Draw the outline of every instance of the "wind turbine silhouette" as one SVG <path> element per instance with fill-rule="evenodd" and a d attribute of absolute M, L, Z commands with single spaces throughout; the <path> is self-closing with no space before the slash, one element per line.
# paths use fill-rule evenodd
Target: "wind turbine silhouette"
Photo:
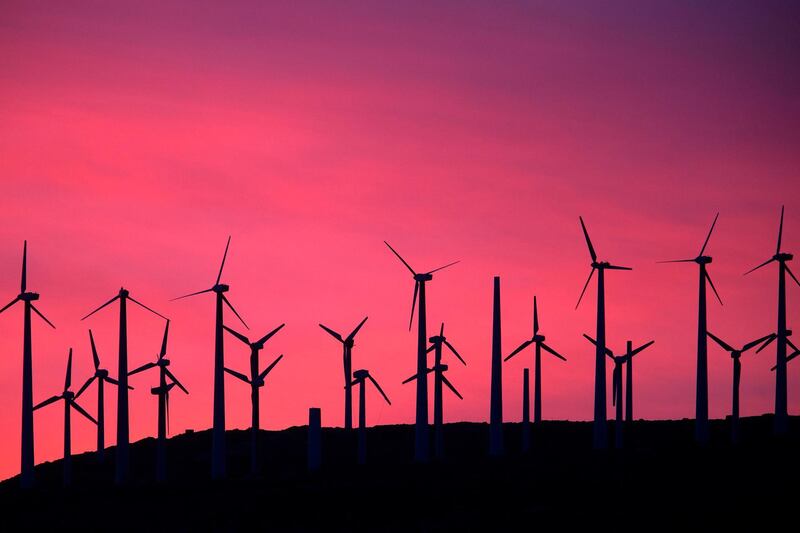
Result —
<path fill-rule="evenodd" d="M 765 341 L 775 337 L 771 334 L 760 338 L 746 344 L 740 349 L 735 349 L 725 342 L 710 332 L 706 332 L 708 336 L 721 347 L 728 352 L 729 352 L 733 361 L 733 382 L 732 405 L 731 428 L 731 439 L 734 444 L 738 442 L 739 436 L 739 416 L 740 394 L 741 364 L 740 358 L 742 354 Z"/>
<path fill-rule="evenodd" d="M 355 336 L 369 317 L 365 317 L 347 337 L 343 339 L 340 334 L 320 323 L 319 326 L 336 339 L 343 345 L 343 363 L 345 383 L 345 418 L 344 427 L 348 430 L 352 429 L 352 389 L 351 385 L 352 351 Z"/>
<path fill-rule="evenodd" d="M 541 422 L 541 350 L 543 349 L 558 358 L 566 362 L 568 360 L 545 343 L 546 337 L 539 334 L 538 306 L 536 297 L 535 295 L 534 300 L 533 327 L 533 334 L 530 340 L 526 340 L 520 345 L 509 355 L 503 361 L 508 361 L 533 343 L 535 347 L 535 361 L 534 396 L 534 423 L 537 424 Z"/>
<path fill-rule="evenodd" d="M 34 434 L 33 421 L 32 354 L 31 309 L 55 330 L 54 325 L 34 306 L 32 302 L 39 299 L 39 293 L 27 292 L 27 241 L 24 241 L 20 294 L 0 310 L 1 313 L 19 301 L 24 302 L 23 357 L 22 402 L 21 445 L 21 487 L 30 489 L 34 483 Z"/>
<path fill-rule="evenodd" d="M 131 371 L 128 376 L 142 372 L 151 368 L 159 368 L 159 385 L 151 389 L 151 394 L 158 396 L 158 423 L 156 465 L 156 481 L 161 482 L 166 481 L 166 437 L 169 430 L 169 394 L 172 388 L 177 385 L 188 396 L 188 391 L 173 374 L 168 368 L 170 361 L 166 357 L 168 336 L 170 321 L 167 319 L 160 352 L 157 356 L 156 361 L 147 363 Z"/>
<path fill-rule="evenodd" d="M 128 387 L 128 357 L 127 334 L 127 301 L 129 300 L 146 310 L 166 320 L 167 318 L 131 297 L 129 291 L 121 287 L 117 295 L 96 309 L 85 316 L 80 320 L 85 320 L 102 309 L 119 299 L 119 342 L 118 375 L 117 428 L 115 462 L 115 482 L 120 485 L 127 482 L 129 474 L 129 430 Z"/>
<path fill-rule="evenodd" d="M 264 386 L 264 380 L 277 363 L 282 359 L 282 355 L 275 359 L 263 372 L 259 373 L 259 354 L 267 341 L 286 325 L 282 324 L 254 342 L 250 342 L 247 337 L 226 326 L 223 326 L 229 333 L 250 347 L 250 377 L 225 367 L 224 371 L 250 385 L 251 389 L 252 414 L 251 423 L 251 474 L 255 476 L 258 470 L 257 447 L 260 425 L 260 388 Z"/>
<path fill-rule="evenodd" d="M 358 439 L 358 464 L 362 465 L 366 463 L 366 405 L 365 384 L 367 379 L 372 383 L 390 406 L 391 402 L 378 383 L 370 374 L 368 370 L 360 369 L 353 372 L 353 380 L 350 385 L 359 385 L 359 416 Z"/>
<path fill-rule="evenodd" d="M 595 271 L 598 271 L 597 307 L 595 384 L 594 408 L 593 445 L 595 449 L 604 449 L 608 447 L 606 404 L 605 353 L 606 345 L 605 320 L 605 280 L 604 276 L 605 270 L 632 270 L 631 268 L 613 265 L 608 262 L 598 262 L 597 257 L 583 220 L 579 217 L 585 239 L 592 261 L 591 265 L 592 269 L 576 305 L 577 309 Z"/>
<path fill-rule="evenodd" d="M 72 356 L 72 347 L 69 351 L 64 389 L 62 393 L 51 397 L 34 406 L 32 410 L 37 410 L 45 406 L 60 400 L 64 400 L 64 444 L 63 467 L 63 482 L 65 486 L 70 486 L 72 477 L 71 436 L 71 412 L 70 407 L 74 409 L 93 423 L 97 424 L 97 421 L 76 403 L 74 393 L 70 390 L 71 384 Z"/>
<path fill-rule="evenodd" d="M 623 447 L 623 395 L 622 372 L 623 365 L 630 362 L 634 356 L 647 348 L 655 342 L 651 340 L 635 349 L 632 348 L 632 341 L 628 340 L 626 346 L 626 354 L 619 356 L 615 355 L 613 351 L 606 347 L 604 352 L 614 363 L 614 367 L 612 375 L 612 405 L 616 407 L 615 436 L 615 448 L 620 449 Z M 582 335 L 593 344 L 597 346 L 596 340 L 585 334 Z"/>
<path fill-rule="evenodd" d="M 417 375 L 426 376 L 427 362 L 426 356 L 427 350 L 426 309 L 426 283 L 434 278 L 432 274 L 460 262 L 455 261 L 425 273 L 418 273 L 385 241 L 386 245 L 398 258 L 412 274 L 415 283 L 411 314 L 409 325 L 409 332 L 413 322 L 415 305 L 419 297 L 417 351 Z M 429 457 L 427 377 L 423 379 L 417 379 L 416 396 L 415 441 L 415 461 L 426 462 Z"/>
<path fill-rule="evenodd" d="M 682 263 L 693 262 L 699 264 L 699 300 L 697 350 L 696 416 L 695 421 L 695 437 L 697 442 L 705 444 L 709 440 L 708 417 L 708 374 L 707 351 L 707 322 L 706 299 L 706 282 L 710 285 L 720 305 L 722 302 L 712 281 L 707 271 L 707 265 L 712 262 L 712 257 L 703 255 L 720 213 L 717 213 L 698 256 L 692 259 L 686 259 L 666 261 L 659 261 L 659 263 Z"/>
<path fill-rule="evenodd" d="M 120 385 L 118 381 L 110 377 L 108 370 L 100 368 L 100 361 L 97 352 L 91 328 L 89 334 L 94 366 L 95 370 L 93 375 L 85 382 L 75 395 L 75 399 L 79 398 L 84 391 L 90 386 L 92 382 L 96 379 L 98 384 L 97 415 L 97 451 L 98 459 L 102 462 L 104 458 L 104 434 L 105 430 L 104 417 L 104 383 L 106 382 L 118 386 Z M 128 389 L 133 390 L 133 386 L 128 386 Z"/>
<path fill-rule="evenodd" d="M 431 345 L 427 352 L 434 351 L 435 357 L 435 361 L 433 367 L 426 370 L 425 375 L 434 371 L 434 451 L 436 459 L 442 459 L 444 455 L 443 422 L 443 385 L 447 386 L 458 398 L 463 400 L 462 396 L 445 376 L 444 374 L 449 368 L 447 364 L 442 364 L 443 346 L 447 346 L 448 348 L 465 367 L 466 363 L 464 360 L 444 335 L 444 324 L 442 322 L 439 335 L 430 337 L 429 341 Z M 418 378 L 417 373 L 401 383 L 406 384 Z"/>
<path fill-rule="evenodd" d="M 225 441 L 224 372 L 223 309 L 223 303 L 228 306 L 245 328 L 250 329 L 226 297 L 225 292 L 229 291 L 229 285 L 220 283 L 221 278 L 231 239 L 229 235 L 217 278 L 213 286 L 207 289 L 195 292 L 172 299 L 177 300 L 213 291 L 216 295 L 215 336 L 214 381 L 213 421 L 212 440 L 212 456 L 211 473 L 212 479 L 221 479 L 225 477 L 226 468 Z"/>
<path fill-rule="evenodd" d="M 792 254 L 781 251 L 782 234 L 784 213 L 784 206 L 782 206 L 776 252 L 771 258 L 745 273 L 746 275 L 773 262 L 779 262 L 777 328 L 776 363 L 775 407 L 774 420 L 774 432 L 779 435 L 785 434 L 788 430 L 786 351 L 787 352 L 788 331 L 786 325 L 786 273 L 788 272 L 792 279 L 800 286 L 799 282 L 786 263 L 794 258 Z"/>

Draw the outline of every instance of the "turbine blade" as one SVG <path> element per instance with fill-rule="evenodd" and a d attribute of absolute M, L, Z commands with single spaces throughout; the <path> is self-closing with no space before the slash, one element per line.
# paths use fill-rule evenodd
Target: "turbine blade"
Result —
<path fill-rule="evenodd" d="M 657 264 L 674 263 L 695 262 L 695 259 L 683 259 L 679 260 L 668 260 L 658 261 L 656 262 Z"/>
<path fill-rule="evenodd" d="M 53 396 L 41 402 L 33 407 L 33 410 L 37 410 L 45 406 L 55 402 L 61 399 L 60 395 L 56 396 Z"/>
<path fill-rule="evenodd" d="M 202 290 L 174 298 L 173 298 L 169 301 L 174 301 L 182 299 L 201 294 L 205 293 L 210 292 L 214 289 L 210 288 L 208 289 Z"/>
<path fill-rule="evenodd" d="M 149 307 L 143 304 L 132 297 L 128 295 L 128 299 L 146 310 L 166 320 L 170 320 L 168 318 L 161 314 L 155 311 Z"/>
<path fill-rule="evenodd" d="M 579 216 L 579 218 L 582 229 L 591 258 L 593 262 L 596 262 L 597 256 L 594 249 L 592 244 L 587 230 L 582 217 Z"/>
<path fill-rule="evenodd" d="M 744 345 L 741 351 L 741 352 L 745 352 L 756 346 L 760 344 L 771 336 L 772 335 L 767 335 L 762 337 Z"/>
<path fill-rule="evenodd" d="M 456 350 L 452 345 L 451 343 L 446 340 L 443 340 L 443 342 L 457 358 L 461 361 L 464 366 L 466 366 L 466 362 L 465 361 Z"/>
<path fill-rule="evenodd" d="M 769 264 L 776 260 L 773 258 L 771 258 L 759 265 L 744 273 L 744 275 L 747 275 Z"/>
<path fill-rule="evenodd" d="M 238 339 L 245 344 L 250 345 L 250 343 L 249 339 L 245 336 L 237 332 L 229 327 L 223 324 L 223 328 Z"/>
<path fill-rule="evenodd" d="M 340 342 L 344 342 L 344 341 L 340 334 L 320 323 L 319 326 Z"/>
<path fill-rule="evenodd" d="M 416 374 L 412 376 L 403 381 L 402 384 L 406 384 L 418 378 L 417 374 Z"/>
<path fill-rule="evenodd" d="M 704 250 L 705 250 L 718 218 L 719 214 L 720 213 L 717 213 L 712 223 L 711 227 L 698 256 L 703 256 Z"/>
<path fill-rule="evenodd" d="M 541 342 L 540 345 L 543 349 L 547 351 L 553 355 L 564 361 L 567 361 L 567 359 L 547 345 L 543 342 Z"/>
<path fill-rule="evenodd" d="M 710 276 L 706 270 L 705 272 L 705 276 L 715 295 L 721 306 L 723 303 L 716 289 Z"/>
<path fill-rule="evenodd" d="M 149 369 L 157 366 L 157 364 L 152 362 L 149 362 L 133 370 L 128 372 L 128 376 L 130 376 Z"/>
<path fill-rule="evenodd" d="M 367 320 L 368 318 L 369 317 L 365 317 L 352 332 L 348 336 L 346 340 L 350 341 L 350 340 L 354 339 L 355 336 Z"/>
<path fill-rule="evenodd" d="M 528 346 L 533 343 L 533 340 L 529 340 L 525 341 L 520 345 L 509 355 L 504 359 L 504 361 L 508 361 L 509 360 L 523 350 Z"/>
<path fill-rule="evenodd" d="M 538 297 L 534 296 L 534 309 L 533 326 L 533 330 L 534 336 L 537 335 L 539 328 L 538 311 L 537 298 Z"/>
<path fill-rule="evenodd" d="M 245 327 L 246 329 L 250 329 L 249 327 L 232 305 L 224 294 L 222 294 L 221 297 L 222 299 L 240 321 Z"/>
<path fill-rule="evenodd" d="M 578 308 L 589 284 L 595 271 L 595 267 L 592 267 L 592 269 L 588 278 L 582 290 L 578 301 L 575 308 L 576 309 Z"/>
<path fill-rule="evenodd" d="M 164 334 L 162 341 L 161 349 L 159 355 L 159 359 L 161 359 L 165 356 L 167 352 L 167 348 L 168 334 L 170 323 L 169 318 L 166 322 Z"/>
<path fill-rule="evenodd" d="M 785 268 L 786 270 L 794 281 L 800 286 L 800 282 L 795 276 L 789 267 L 784 262 Z"/>
<path fill-rule="evenodd" d="M 266 342 L 286 325 L 283 323 L 265 335 L 260 339 L 256 342 L 262 344 Z"/>
<path fill-rule="evenodd" d="M 631 267 L 627 267 L 614 265 L 607 265 L 605 268 L 608 270 L 624 270 L 629 271 L 633 269 Z"/>
<path fill-rule="evenodd" d="M 441 374 L 441 378 L 443 383 L 460 399 L 463 400 L 462 396 L 445 376 L 444 374 Z"/>
<path fill-rule="evenodd" d="M 779 254 L 780 252 L 782 237 L 783 222 L 784 216 L 784 210 L 785 206 L 782 206 L 781 211 L 780 223 L 779 230 L 778 240 L 777 241 L 776 254 Z"/>
<path fill-rule="evenodd" d="M 591 337 L 586 334 L 582 335 L 593 344 L 597 347 L 597 341 Z M 606 355 L 613 357 L 614 355 L 613 351 L 611 350 L 607 347 L 605 347 L 605 351 Z"/>
<path fill-rule="evenodd" d="M 707 335 L 720 346 L 725 350 L 729 352 L 731 352 L 735 350 L 729 345 L 713 334 L 711 332 L 707 331 Z"/>
<path fill-rule="evenodd" d="M 630 358 L 641 352 L 656 342 L 653 340 L 648 342 L 633 350 L 628 356 L 628 358 Z"/>
<path fill-rule="evenodd" d="M 441 337 L 444 337 L 444 322 L 442 322 L 440 328 L 440 332 L 439 336 Z"/>
<path fill-rule="evenodd" d="M 768 338 L 765 343 L 760 346 L 756 351 L 755 353 L 759 353 L 764 349 L 778 337 L 774 334 L 772 334 L 768 336 Z"/>
<path fill-rule="evenodd" d="M 67 368 L 66 371 L 65 384 L 64 389 L 65 391 L 69 389 L 71 385 L 71 381 L 72 359 L 72 348 L 69 349 Z"/>
<path fill-rule="evenodd" d="M 454 265 L 460 262 L 460 259 L 456 261 L 452 262 L 445 265 L 437 268 L 428 272 L 427 274 L 431 274 L 449 267 Z"/>
<path fill-rule="evenodd" d="M 283 357 L 283 354 L 281 354 L 259 375 L 259 379 L 264 379 L 271 371 Z"/>
<path fill-rule="evenodd" d="M 87 412 L 81 407 L 73 400 L 69 402 L 72 407 L 82 415 L 92 422 L 96 425 L 97 421 Z"/>
<path fill-rule="evenodd" d="M 231 236 L 229 236 L 227 241 L 225 250 L 215 285 L 219 284 L 223 270 L 227 255 L 231 239 Z"/>
<path fill-rule="evenodd" d="M 120 298 L 119 294 L 114 297 L 99 307 L 82 318 L 81 320 L 84 320 L 115 301 Z"/>
<path fill-rule="evenodd" d="M 405 260 L 401 257 L 399 253 L 392 248 L 387 241 L 383 241 L 387 246 L 400 260 L 408 269 L 410 272 L 411 270 L 412 275 L 416 276 L 416 273 Z"/>
<path fill-rule="evenodd" d="M 27 270 L 26 266 L 27 260 L 27 240 L 24 241 L 23 256 L 22 268 L 21 279 L 21 288 L 20 293 L 26 293 L 26 276 Z"/>
<path fill-rule="evenodd" d="M 119 382 L 115 379 L 109 376 L 106 377 L 102 379 L 114 385 L 119 386 Z M 133 387 L 129 386 L 128 387 L 129 389 L 133 389 Z"/>
<path fill-rule="evenodd" d="M 175 374 L 172 374 L 170 370 L 164 367 L 164 371 L 167 376 L 171 379 L 173 383 L 179 387 L 185 394 L 189 394 L 189 392 L 174 375 Z"/>
<path fill-rule="evenodd" d="M 226 367 L 226 368 L 221 369 L 223 370 L 232 376 L 245 382 L 246 383 L 250 383 L 250 379 L 248 377 L 241 373 Z"/>
<path fill-rule="evenodd" d="M 791 340 L 787 338 L 786 341 L 787 345 L 791 347 L 793 350 L 798 351 L 798 349 Z"/>
<path fill-rule="evenodd" d="M 54 329 L 56 329 L 54 325 L 35 307 L 31 302 L 30 306 L 32 310 L 50 326 Z"/>
<path fill-rule="evenodd" d="M 100 363 L 96 348 L 91 329 L 89 329 L 89 333 L 90 341 L 92 352 L 94 366 L 96 371 L 100 367 Z"/>
<path fill-rule="evenodd" d="M 409 324 L 409 331 L 411 331 L 412 324 L 413 322 L 414 314 L 419 288 L 419 282 L 415 281 L 415 285 L 413 297 L 412 302 L 412 306 Z"/>
<path fill-rule="evenodd" d="M 0 313 L 1 313 L 12 306 L 14 304 L 18 301 L 19 301 L 19 297 L 15 297 L 11 302 L 6 305 L 1 309 L 0 308 Z"/>
<path fill-rule="evenodd" d="M 86 381 L 75 395 L 76 400 L 88 387 L 96 377 L 97 376 L 92 376 Z"/>
<path fill-rule="evenodd" d="M 391 402 L 388 397 L 375 379 L 370 375 L 367 375 L 368 379 L 371 381 L 378 391 L 383 397 L 388 404 L 391 405 Z"/>

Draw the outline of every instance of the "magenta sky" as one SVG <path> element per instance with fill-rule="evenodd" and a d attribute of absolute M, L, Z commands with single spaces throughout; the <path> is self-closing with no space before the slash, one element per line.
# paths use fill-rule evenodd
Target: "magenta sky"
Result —
<path fill-rule="evenodd" d="M 638 358 L 636 383 L 637 417 L 668 418 L 693 416 L 697 268 L 654 261 L 696 255 L 716 210 L 722 212 L 708 251 L 716 258 L 710 271 L 726 305 L 709 302 L 709 328 L 730 342 L 739 344 L 775 329 L 776 272 L 772 267 L 743 279 L 742 272 L 773 254 L 780 204 L 787 203 L 785 249 L 800 253 L 799 140 L 798 9 L 790 3 L 637 2 L 556 4 L 445 2 L 413 8 L 392 2 L 265 6 L 255 0 L 225 7 L 160 1 L 145 7 L 120 3 L 4 2 L 0 10 L 0 181 L 0 293 L 4 302 L 17 294 L 22 240 L 29 239 L 29 287 L 43 294 L 39 307 L 59 328 L 34 327 L 35 402 L 60 391 L 68 347 L 75 347 L 75 383 L 87 378 L 91 365 L 87 329 L 92 326 L 104 364 L 116 374 L 116 311 L 106 311 L 82 323 L 78 319 L 126 285 L 137 298 L 173 319 L 170 359 L 192 396 L 173 395 L 172 432 L 210 427 L 211 410 L 213 298 L 168 302 L 170 298 L 212 284 L 228 233 L 233 236 L 225 279 L 232 285 L 231 299 L 251 325 L 253 337 L 287 322 L 265 351 L 265 358 L 286 355 L 269 379 L 263 398 L 263 426 L 281 428 L 306 422 L 308 406 L 322 406 L 325 425 L 342 424 L 340 347 L 316 326 L 320 321 L 344 333 L 369 314 L 355 350 L 355 368 L 370 368 L 394 403 L 370 402 L 370 424 L 412 422 L 414 386 L 399 383 L 415 369 L 415 336 L 406 330 L 414 282 L 381 242 L 386 238 L 420 271 L 460 258 L 462 263 L 436 277 L 429 289 L 429 328 L 446 320 L 448 336 L 470 364 L 449 374 L 466 399 L 446 398 L 446 420 L 484 420 L 488 417 L 492 275 L 502 275 L 503 349 L 507 353 L 530 334 L 532 295 L 539 295 L 542 330 L 570 363 L 544 359 L 544 417 L 588 420 L 592 406 L 593 349 L 580 335 L 594 330 L 594 289 L 577 312 L 573 307 L 590 267 L 577 216 L 583 214 L 600 255 L 636 270 L 608 275 L 608 333 L 612 349 L 656 338 L 656 345 Z M 19 469 L 22 315 L 17 307 L 0 316 L 0 479 Z M 774 349 L 743 361 L 743 414 L 759 414 L 772 408 Z M 130 312 L 130 365 L 147 363 L 158 350 L 162 323 L 135 309 Z M 131 433 L 134 440 L 155 434 L 156 401 L 149 392 L 156 375 L 133 376 Z M 710 347 L 710 415 L 721 418 L 730 407 L 731 358 Z M 61 457 L 62 410 L 51 407 L 36 413 L 36 459 L 42 461 Z M 506 419 L 519 419 L 522 369 L 533 361 L 529 353 L 504 365 Z M 230 378 L 227 387 L 229 428 L 248 426 L 248 389 Z M 92 448 L 94 427 L 76 418 L 74 450 Z M 790 368 L 790 413 L 800 410 L 800 365 Z M 245 370 L 247 349 L 228 339 L 227 363 Z M 789 288 L 789 322 L 797 318 L 798 287 Z M 108 400 L 108 441 L 113 444 L 115 401 Z M 94 388 L 80 402 L 94 413 Z"/>

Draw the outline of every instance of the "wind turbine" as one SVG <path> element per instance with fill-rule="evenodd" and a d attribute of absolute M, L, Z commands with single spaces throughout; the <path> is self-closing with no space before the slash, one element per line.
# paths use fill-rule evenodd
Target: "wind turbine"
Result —
<path fill-rule="evenodd" d="M 26 284 L 27 274 L 26 262 L 27 254 L 27 241 L 24 242 L 20 294 L 0 310 L 0 314 L 20 300 L 24 303 L 23 357 L 22 396 L 21 452 L 21 484 L 23 488 L 31 488 L 34 483 L 34 439 L 33 416 L 32 364 L 31 309 L 55 330 L 54 325 L 34 306 L 32 302 L 39 299 L 39 293 L 28 292 Z"/>
<path fill-rule="evenodd" d="M 697 348 L 696 403 L 695 432 L 696 441 L 703 444 L 707 443 L 709 438 L 708 419 L 708 375 L 707 352 L 707 323 L 706 300 L 706 282 L 710 285 L 720 305 L 722 302 L 707 271 L 707 265 L 712 262 L 712 257 L 703 255 L 720 213 L 717 213 L 698 256 L 692 259 L 686 259 L 666 261 L 662 261 L 658 263 L 686 263 L 693 262 L 699 264 L 699 302 Z"/>
<path fill-rule="evenodd" d="M 594 416 L 593 433 L 593 445 L 595 449 L 606 449 L 608 444 L 606 421 L 606 392 L 605 359 L 606 340 L 605 323 L 605 270 L 632 270 L 631 268 L 613 265 L 608 262 L 598 262 L 596 253 L 593 247 L 583 220 L 579 217 L 585 239 L 592 261 L 591 265 L 592 269 L 579 298 L 576 308 L 578 307 L 595 271 L 598 271 L 597 292 L 597 310 L 595 374 Z"/>
<path fill-rule="evenodd" d="M 541 422 L 541 350 L 543 349 L 558 358 L 566 362 L 568 360 L 545 343 L 546 337 L 539 334 L 539 325 L 537 300 L 535 295 L 534 300 L 533 329 L 533 334 L 531 339 L 525 341 L 503 360 L 508 361 L 533 343 L 535 347 L 535 362 L 534 395 L 534 423 L 537 424 Z"/>
<path fill-rule="evenodd" d="M 90 328 L 89 333 L 95 371 L 93 375 L 85 382 L 75 395 L 75 399 L 79 398 L 84 391 L 90 386 L 92 382 L 96 379 L 98 384 L 97 415 L 97 455 L 101 463 L 104 458 L 104 451 L 105 447 L 104 440 L 104 433 L 105 429 L 104 420 L 104 383 L 107 382 L 118 387 L 120 382 L 109 376 L 109 371 L 100 367 L 100 361 L 97 352 L 91 329 Z M 128 389 L 133 390 L 133 386 L 128 386 Z"/>
<path fill-rule="evenodd" d="M 612 405 L 616 407 L 615 438 L 615 447 L 620 450 L 623 445 L 623 395 L 622 372 L 623 365 L 630 362 L 634 356 L 647 348 L 655 342 L 651 340 L 635 349 L 632 348 L 632 341 L 628 340 L 626 346 L 626 354 L 619 356 L 615 355 L 613 351 L 606 347 L 604 352 L 614 363 L 614 367 L 612 375 Z M 583 336 L 597 347 L 597 342 L 590 336 L 584 334 Z"/>
<path fill-rule="evenodd" d="M 156 466 L 156 481 L 161 482 L 166 481 L 166 436 L 169 430 L 169 392 L 176 384 L 185 394 L 189 394 L 188 390 L 184 387 L 168 368 L 170 361 L 166 358 L 168 335 L 170 321 L 167 320 L 161 348 L 155 362 L 149 362 L 131 371 L 128 376 L 153 368 L 159 368 L 159 385 L 151 389 L 151 394 L 158 396 L 158 424 Z"/>
<path fill-rule="evenodd" d="M 224 371 L 250 385 L 251 389 L 252 414 L 251 429 L 251 474 L 255 476 L 258 468 L 257 451 L 258 434 L 260 427 L 260 417 L 259 410 L 260 406 L 259 395 L 260 388 L 264 386 L 264 379 L 284 355 L 280 355 L 264 371 L 259 373 L 258 366 L 259 353 L 269 339 L 286 325 L 282 324 L 255 342 L 250 342 L 247 337 L 226 326 L 223 326 L 229 333 L 250 347 L 251 351 L 250 358 L 250 377 L 225 367 Z"/>
<path fill-rule="evenodd" d="M 417 375 L 424 376 L 427 368 L 426 355 L 427 351 L 426 314 L 426 283 L 433 279 L 432 274 L 455 264 L 460 261 L 452 262 L 425 273 L 418 273 L 385 241 L 386 245 L 398 258 L 412 274 L 415 283 L 411 314 L 409 325 L 409 332 L 413 323 L 414 311 L 418 297 L 419 299 L 417 351 Z M 415 441 L 415 461 L 426 462 L 429 457 L 427 377 L 423 379 L 417 379 L 416 396 Z"/>
<path fill-rule="evenodd" d="M 229 285 L 220 283 L 221 278 L 231 238 L 229 235 L 219 272 L 214 285 L 210 288 L 185 295 L 174 299 L 177 300 L 213 291 L 216 295 L 215 336 L 214 381 L 213 421 L 212 440 L 212 460 L 211 471 L 212 479 L 221 479 L 225 477 L 225 422 L 224 393 L 224 352 L 223 329 L 223 303 L 227 305 L 244 326 L 249 329 L 247 325 L 225 296 L 225 292 L 229 291 Z"/>
<path fill-rule="evenodd" d="M 434 371 L 434 451 L 436 459 L 442 459 L 444 455 L 443 426 L 443 385 L 447 386 L 458 398 L 463 400 L 462 396 L 445 376 L 444 373 L 449 369 L 448 365 L 442 363 L 443 346 L 446 346 L 458 359 L 466 367 L 466 363 L 464 360 L 444 335 L 444 323 L 442 323 L 439 335 L 430 337 L 431 346 L 426 352 L 434 351 L 435 357 L 435 361 L 433 367 L 426 370 L 425 375 Z M 419 378 L 417 373 L 401 383 L 405 384 Z"/>
<path fill-rule="evenodd" d="M 366 406 L 365 402 L 366 396 L 365 394 L 366 390 L 365 386 L 366 380 L 370 380 L 389 405 L 392 404 L 378 383 L 370 374 L 368 370 L 360 369 L 353 372 L 353 380 L 350 385 L 359 385 L 359 416 L 358 439 L 358 464 L 362 465 L 366 463 Z"/>
<path fill-rule="evenodd" d="M 134 299 L 127 290 L 121 287 L 117 295 L 96 309 L 85 316 L 81 320 L 86 319 L 112 303 L 119 300 L 119 342 L 118 375 L 117 427 L 115 461 L 115 483 L 122 484 L 127 482 L 129 474 L 129 430 L 128 387 L 128 357 L 127 334 L 127 300 L 133 302 L 149 312 L 167 320 L 164 316 Z"/>
<path fill-rule="evenodd" d="M 51 397 L 34 406 L 33 410 L 39 409 L 45 406 L 60 400 L 64 400 L 64 444 L 63 467 L 63 484 L 68 487 L 71 483 L 72 472 L 71 441 L 71 412 L 70 407 L 74 409 L 93 423 L 97 424 L 97 421 L 76 403 L 74 393 L 70 390 L 71 384 L 72 354 L 72 347 L 69 352 L 64 389 L 62 393 Z"/>
<path fill-rule="evenodd" d="M 732 405 L 731 428 L 731 439 L 734 444 L 738 442 L 739 432 L 740 379 L 741 375 L 741 363 L 740 358 L 743 353 L 749 350 L 767 340 L 774 337 L 774 335 L 767 335 L 746 344 L 740 349 L 735 349 L 725 342 L 710 332 L 706 332 L 708 336 L 721 347 L 728 352 L 729 352 L 733 361 L 733 382 Z"/>
<path fill-rule="evenodd" d="M 345 419 L 344 426 L 346 430 L 352 429 L 352 389 L 351 385 L 352 351 L 355 336 L 366 321 L 368 317 L 365 317 L 351 333 L 344 340 L 340 334 L 320 323 L 319 326 L 340 342 L 343 346 L 343 361 L 345 388 Z"/>
<path fill-rule="evenodd" d="M 788 336 L 786 324 L 786 273 L 788 272 L 792 279 L 800 286 L 799 282 L 786 263 L 794 258 L 792 254 L 781 251 L 781 245 L 784 213 L 784 209 L 782 205 L 776 252 L 771 258 L 745 273 L 746 275 L 773 262 L 778 262 L 779 266 L 778 289 L 778 297 L 776 359 L 776 376 L 774 426 L 775 433 L 779 435 L 785 434 L 788 430 L 787 389 L 787 379 L 786 358 Z"/>

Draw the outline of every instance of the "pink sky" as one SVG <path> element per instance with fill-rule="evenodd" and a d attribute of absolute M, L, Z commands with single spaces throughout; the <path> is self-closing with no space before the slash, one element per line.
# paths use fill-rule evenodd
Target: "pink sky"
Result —
<path fill-rule="evenodd" d="M 171 432 L 210 427 L 212 405 L 213 297 L 168 302 L 174 296 L 211 286 L 229 233 L 233 239 L 224 278 L 231 286 L 230 298 L 258 336 L 282 322 L 288 324 L 264 349 L 264 361 L 284 352 L 262 395 L 262 426 L 277 429 L 306 423 L 308 406 L 321 406 L 324 425 L 342 424 L 341 348 L 316 325 L 319 321 L 345 334 L 369 314 L 354 351 L 354 368 L 369 368 L 394 403 L 369 402 L 369 424 L 412 423 L 414 388 L 399 383 L 415 371 L 415 334 L 407 331 L 413 285 L 409 274 L 381 243 L 386 238 L 419 271 L 459 259 L 462 263 L 436 276 L 428 291 L 429 330 L 445 320 L 448 337 L 470 365 L 453 365 L 450 379 L 466 398 L 446 397 L 446 421 L 488 419 L 492 275 L 502 276 L 503 349 L 507 354 L 530 335 L 533 294 L 539 295 L 541 329 L 569 363 L 544 358 L 544 418 L 585 420 L 592 416 L 593 347 L 580 336 L 594 331 L 595 289 L 576 312 L 573 308 L 590 267 L 577 216 L 583 214 L 599 255 L 635 270 L 607 275 L 609 347 L 656 339 L 655 346 L 637 357 L 636 417 L 677 418 L 694 416 L 697 267 L 655 264 L 656 260 L 696 256 L 715 213 L 722 213 L 707 251 L 716 259 L 709 269 L 726 305 L 709 302 L 709 329 L 735 345 L 775 330 L 776 268 L 740 275 L 773 254 L 781 203 L 787 203 L 784 250 L 800 249 L 799 142 L 798 9 L 788 3 L 697 5 L 693 2 L 551 4 L 448 2 L 413 7 L 392 2 L 263 5 L 256 1 L 218 5 L 194 2 L 112 3 L 5 2 L 0 9 L 0 149 L 2 192 L 0 215 L 0 294 L 6 303 L 18 293 L 22 240 L 29 240 L 29 287 L 43 295 L 38 306 L 59 329 L 34 324 L 34 400 L 60 392 L 68 348 L 75 347 L 74 383 L 80 384 L 92 371 L 87 329 L 92 326 L 104 366 L 116 376 L 117 308 L 80 322 L 80 318 L 124 286 L 139 300 L 171 318 L 171 367 L 192 395 L 172 395 Z M 0 428 L 0 479 L 19 472 L 22 316 L 19 306 L 0 315 Z M 772 410 L 774 349 L 743 360 L 742 412 L 751 416 Z M 131 439 L 155 435 L 156 400 L 149 392 L 158 376 L 147 373 L 131 377 Z M 134 307 L 129 314 L 131 367 L 150 361 L 159 348 L 163 323 Z M 62 411 L 51 406 L 35 414 L 37 463 L 61 457 Z M 730 410 L 731 360 L 710 344 L 710 414 L 721 418 Z M 504 365 L 505 418 L 520 418 L 522 370 L 533 361 L 529 352 Z M 248 388 L 229 377 L 226 387 L 228 427 L 249 426 Z M 94 446 L 94 427 L 75 418 L 73 450 L 84 451 Z M 225 360 L 237 370 L 246 370 L 248 349 L 228 338 Z M 789 371 L 789 412 L 800 410 L 800 365 Z M 107 399 L 107 442 L 114 444 L 115 399 Z M 797 316 L 798 287 L 789 286 L 789 325 Z M 95 413 L 95 388 L 81 397 L 81 405 Z"/>

